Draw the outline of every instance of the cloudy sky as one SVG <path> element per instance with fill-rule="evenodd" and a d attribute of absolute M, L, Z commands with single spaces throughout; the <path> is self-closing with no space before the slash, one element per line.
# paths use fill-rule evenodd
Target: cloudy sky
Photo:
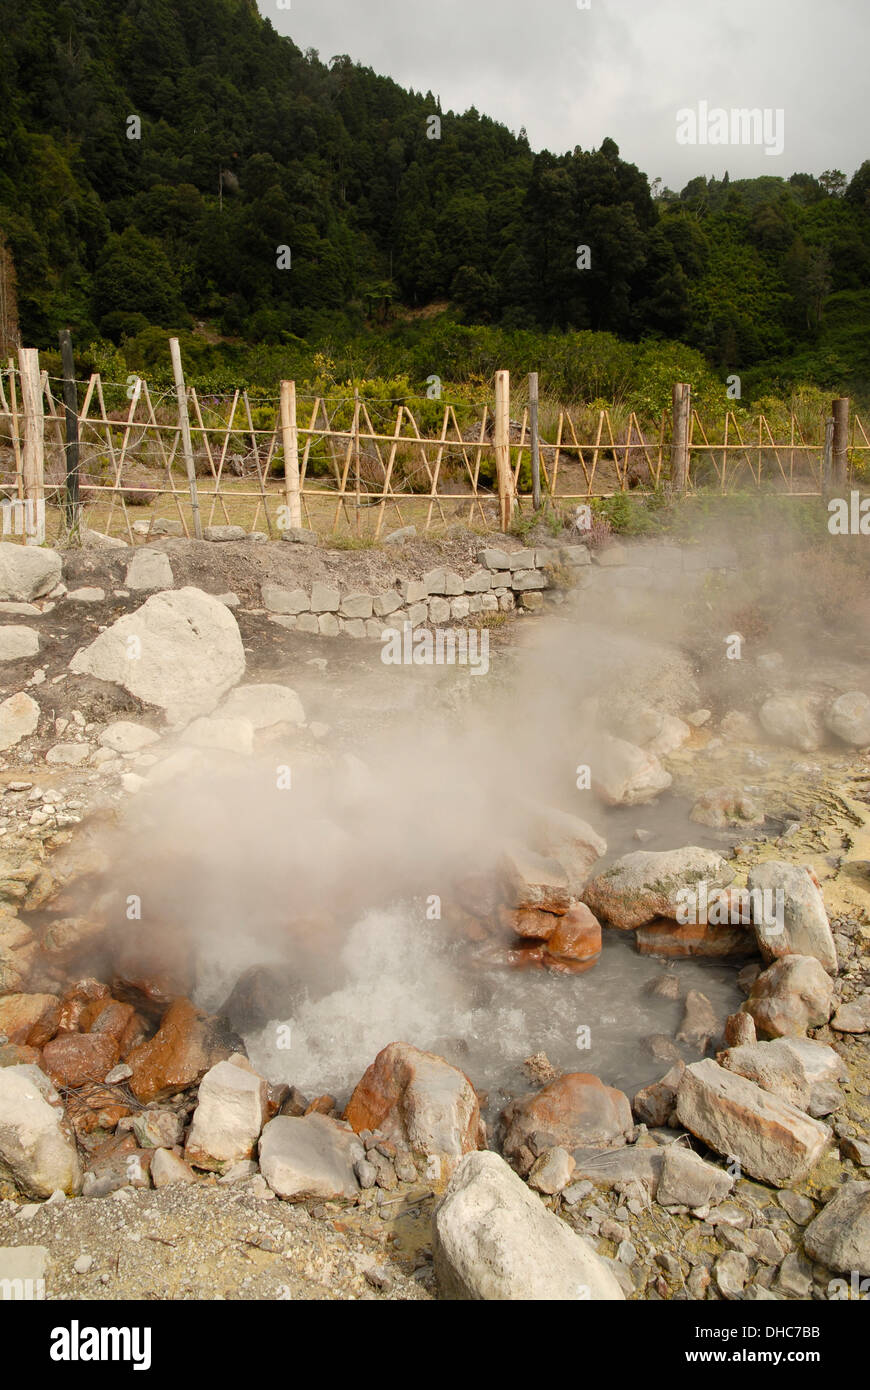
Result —
<path fill-rule="evenodd" d="M 869 0 L 604 0 L 258 0 L 261 12 L 303 49 L 314 47 L 324 61 L 341 52 L 412 89 L 439 95 L 443 109 L 464 111 L 473 105 L 517 131 L 524 125 L 533 147 L 560 151 L 598 146 L 606 135 L 616 140 L 624 157 L 678 190 L 695 174 L 748 176 L 841 168 L 849 177 L 870 152 L 870 83 L 868 75 Z M 701 101 L 709 107 L 783 110 L 783 153 L 766 156 L 763 146 L 678 145 L 676 138 L 678 110 L 697 110 Z"/>

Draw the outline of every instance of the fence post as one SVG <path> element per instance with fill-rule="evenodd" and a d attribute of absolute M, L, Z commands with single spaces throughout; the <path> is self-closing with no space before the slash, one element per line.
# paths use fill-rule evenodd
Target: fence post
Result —
<path fill-rule="evenodd" d="M 531 446 L 531 462 L 533 501 L 533 507 L 536 512 L 540 511 L 542 505 L 540 475 L 539 418 L 538 419 L 539 396 L 538 372 L 529 373 L 529 403 Z"/>
<path fill-rule="evenodd" d="M 688 444 L 691 403 L 691 386 L 687 383 L 675 383 L 673 390 L 673 419 L 671 465 L 671 487 L 674 492 L 685 492 L 688 486 L 689 456 Z"/>
<path fill-rule="evenodd" d="M 847 482 L 848 462 L 849 425 L 850 402 L 849 398 L 837 398 L 832 403 L 832 410 L 834 425 L 832 448 L 832 481 L 835 486 L 842 487 Z"/>
<path fill-rule="evenodd" d="M 79 520 L 79 458 L 78 405 L 71 335 L 69 329 L 61 329 L 59 335 L 62 361 L 65 420 L 66 498 L 66 514 L 67 528 L 74 530 Z"/>
<path fill-rule="evenodd" d="M 831 496 L 832 488 L 832 463 L 835 422 L 833 416 L 829 416 L 825 421 L 825 434 L 823 450 L 822 471 L 822 496 L 827 499 Z"/>
<path fill-rule="evenodd" d="M 187 399 L 178 338 L 170 338 L 169 343 L 174 379 L 178 401 L 179 417 L 182 439 L 182 449 L 185 461 L 191 499 L 194 533 L 197 539 L 203 539 L 195 470 Z"/>
<path fill-rule="evenodd" d="M 500 524 L 503 532 L 507 532 L 513 515 L 514 501 L 510 462 L 509 430 L 510 418 L 510 375 L 507 370 L 496 371 L 495 380 L 495 409 L 494 438 L 500 509 Z"/>
<path fill-rule="evenodd" d="M 295 381 L 282 380 L 280 398 L 282 441 L 284 457 L 285 481 L 285 504 L 289 521 L 289 528 L 302 528 L 302 523 L 296 401 L 296 388 Z"/>
<path fill-rule="evenodd" d="M 44 415 L 38 349 L 22 348 L 18 352 L 24 427 L 24 443 L 22 463 L 22 475 L 25 505 L 25 515 L 28 521 L 35 511 L 37 522 L 36 535 L 32 534 L 32 527 L 25 523 L 25 543 L 38 542 L 40 528 L 38 522 L 44 506 Z"/>

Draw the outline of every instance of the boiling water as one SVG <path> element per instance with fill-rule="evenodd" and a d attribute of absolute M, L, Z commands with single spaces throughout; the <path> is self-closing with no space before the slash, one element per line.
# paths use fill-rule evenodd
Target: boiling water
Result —
<path fill-rule="evenodd" d="M 605 931 L 601 960 L 592 970 L 576 977 L 476 965 L 467 947 L 448 942 L 439 922 L 423 922 L 412 908 L 367 913 L 350 931 L 336 968 L 336 988 L 297 1003 L 288 1016 L 245 1038 L 252 1064 L 271 1080 L 294 1084 L 310 1097 L 328 1091 L 343 1103 L 366 1067 L 386 1044 L 398 1040 L 435 1052 L 466 1072 L 476 1087 L 487 1092 L 486 1116 L 491 1122 L 510 1097 L 533 1088 L 521 1065 L 530 1054 L 543 1051 L 558 1070 L 590 1072 L 630 1094 L 664 1074 L 670 1064 L 654 1058 L 643 1042 L 651 1034 L 675 1035 L 682 1018 L 683 1004 L 649 993 L 649 985 L 668 968 L 678 975 L 683 991 L 698 989 L 709 998 L 720 1020 L 738 1008 L 743 996 L 735 983 L 739 964 L 690 959 L 668 965 L 635 953 L 632 933 Z M 699 1053 L 680 1048 L 685 1061 L 697 1060 Z"/>

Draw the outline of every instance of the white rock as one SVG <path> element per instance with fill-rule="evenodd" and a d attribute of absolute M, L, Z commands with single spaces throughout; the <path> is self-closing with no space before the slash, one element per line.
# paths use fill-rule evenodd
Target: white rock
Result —
<path fill-rule="evenodd" d="M 817 703 L 811 695 L 792 693 L 783 693 L 771 697 L 762 705 L 759 715 L 761 723 L 766 732 L 778 741 L 804 752 L 812 752 L 821 747 L 825 740 L 825 732 L 818 714 Z"/>
<path fill-rule="evenodd" d="M 121 720 L 108 725 L 98 737 L 98 742 L 104 747 L 121 754 L 132 753 L 158 741 L 159 736 L 152 730 L 144 726 L 128 721 Z"/>
<path fill-rule="evenodd" d="M 857 747 L 865 747 L 870 745 L 870 699 L 862 692 L 857 691 L 843 694 L 832 703 L 825 717 L 825 723 L 828 730 L 848 744 Z"/>
<path fill-rule="evenodd" d="M 25 602 L 46 594 L 55 587 L 60 579 L 62 566 L 61 556 L 55 550 L 34 546 L 28 546 L 7 542 L 0 542 L 0 599 Z"/>
<path fill-rule="evenodd" d="M 753 1082 L 727 1070 L 710 1058 L 686 1067 L 678 1086 L 676 1114 L 680 1124 L 718 1153 L 730 1159 L 737 1158 L 745 1174 L 778 1187 L 789 1187 L 802 1180 L 822 1156 L 831 1137 L 831 1130 L 793 1105 L 764 1090 Z"/>
<path fill-rule="evenodd" d="M 24 692 L 19 692 L 8 697 L 0 703 L 0 751 L 14 746 L 23 738 L 28 736 L 36 731 L 40 713 L 40 708 L 36 701 Z"/>
<path fill-rule="evenodd" d="M 151 1162 L 150 1173 L 153 1186 L 157 1189 L 177 1183 L 191 1183 L 196 1182 L 196 1176 L 185 1162 L 170 1150 L 163 1148 L 157 1148 L 154 1152 Z"/>
<path fill-rule="evenodd" d="M 85 742 L 80 743 L 59 743 L 50 748 L 45 755 L 45 761 L 50 764 L 69 766 L 78 766 L 86 762 L 91 752 L 91 746 Z"/>
<path fill-rule="evenodd" d="M 748 875 L 748 889 L 762 892 L 760 907 L 767 907 L 758 914 L 763 918 L 766 910 L 772 920 L 759 922 L 753 909 L 753 927 L 760 951 L 764 959 L 769 962 L 786 955 L 814 956 L 829 974 L 836 974 L 838 967 L 836 948 L 821 892 L 804 867 L 784 862 L 771 861 L 755 866 Z"/>
<path fill-rule="evenodd" d="M 586 1241 L 550 1211 L 533 1195 L 499 1155 L 485 1151 L 468 1154 L 457 1166 L 434 1217 L 433 1240 L 436 1273 L 442 1297 L 457 1300 L 494 1301 L 622 1301 L 624 1296 L 613 1274 Z"/>
<path fill-rule="evenodd" d="M 678 850 L 659 852 L 639 850 L 623 856 L 584 886 L 583 900 L 596 916 L 602 917 L 621 929 L 634 929 L 647 924 L 659 916 L 676 920 L 681 906 L 691 907 L 691 899 L 683 895 L 698 892 L 698 912 L 702 912 L 701 885 L 706 885 L 708 895 L 729 885 L 734 877 L 734 869 L 715 852 L 698 846 L 688 846 Z"/>
<path fill-rule="evenodd" d="M 43 1246 L 14 1245 L 0 1247 L 0 1287 L 4 1301 L 40 1301 L 45 1299 L 45 1274 L 50 1255 L 48 1248 Z"/>
<path fill-rule="evenodd" d="M 169 558 L 164 552 L 144 547 L 136 550 L 127 568 L 125 579 L 125 586 L 132 591 L 148 591 L 152 592 L 170 589 L 174 582 Z"/>
<path fill-rule="evenodd" d="M 807 1038 L 788 1037 L 732 1047 L 719 1054 L 719 1060 L 725 1068 L 753 1081 L 764 1089 L 786 1100 L 817 1118 L 838 1108 L 843 1099 L 837 1084 L 847 1075 L 844 1063 L 835 1050 L 827 1045 Z"/>
<path fill-rule="evenodd" d="M 256 1074 L 246 1058 L 236 1055 L 231 1060 L 219 1062 L 208 1071 L 199 1086 L 197 1106 L 185 1147 L 187 1161 L 199 1167 L 221 1170 L 235 1162 L 252 1158 L 267 1115 L 267 1083 Z"/>
<path fill-rule="evenodd" d="M 88 603 L 101 602 L 105 600 L 105 590 L 99 587 L 89 587 L 85 586 L 68 592 L 66 596 L 69 601 Z"/>
<path fill-rule="evenodd" d="M 57 1188 L 72 1195 L 81 1189 L 82 1173 L 75 1145 L 62 1128 L 63 1113 L 48 1102 L 30 1077 L 17 1066 L 0 1067 L 0 1175 L 11 1179 L 25 1196 L 47 1199 Z"/>
<path fill-rule="evenodd" d="M 229 752 L 248 755 L 253 752 L 254 727 L 248 719 L 217 716 L 204 716 L 195 720 L 186 728 L 181 736 L 181 740 L 184 745 L 206 749 L 218 749 Z"/>
<path fill-rule="evenodd" d="M 189 587 L 152 596 L 134 613 L 122 617 L 86 647 L 77 652 L 68 666 L 74 674 L 85 674 L 116 683 L 145 702 L 164 708 L 171 722 L 183 722 L 212 711 L 231 687 L 245 674 L 245 655 L 238 626 L 232 613 L 214 597 Z"/>
<path fill-rule="evenodd" d="M 39 650 L 39 635 L 35 629 L 26 626 L 14 625 L 1 625 L 0 630 L 0 661 L 12 661 L 36 655 Z"/>
<path fill-rule="evenodd" d="M 670 787 L 673 778 L 662 767 L 657 756 L 623 740 L 604 735 L 601 739 L 597 756 L 593 761 L 591 769 L 593 786 L 603 801 L 611 805 L 637 805 L 651 801 L 662 791 Z"/>
<path fill-rule="evenodd" d="M 356 1197 L 360 1189 L 352 1165 L 364 1157 L 364 1147 L 350 1128 L 322 1114 L 313 1113 L 302 1117 L 278 1116 L 265 1125 L 259 1145 L 260 1169 L 270 1187 L 278 1196 L 300 1200 L 310 1197 L 327 1199 Z"/>
<path fill-rule="evenodd" d="M 301 725 L 306 721 L 301 701 L 295 691 L 283 685 L 264 683 L 241 685 L 232 690 L 216 713 L 222 718 L 239 718 L 249 721 L 256 731 L 281 723 Z"/>

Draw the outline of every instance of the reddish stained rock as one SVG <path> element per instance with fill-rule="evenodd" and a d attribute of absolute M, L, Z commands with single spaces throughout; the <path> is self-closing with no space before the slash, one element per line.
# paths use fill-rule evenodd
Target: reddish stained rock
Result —
<path fill-rule="evenodd" d="M 564 916 L 558 919 L 557 928 L 547 942 L 546 950 L 547 964 L 553 966 L 557 965 L 577 973 L 590 968 L 599 960 L 602 944 L 602 928 L 596 917 L 583 903 L 575 903 Z"/>
<path fill-rule="evenodd" d="M 70 1093 L 66 1100 L 66 1113 L 77 1135 L 81 1139 L 98 1131 L 114 1132 L 120 1119 L 132 1113 L 129 1102 L 120 1088 L 92 1082 L 88 1082 Z"/>
<path fill-rule="evenodd" d="M 478 1098 L 468 1077 L 441 1058 L 402 1042 L 393 1042 L 382 1050 L 356 1086 L 345 1113 L 345 1119 L 357 1133 L 366 1129 L 378 1131 L 401 1147 L 428 1154 L 440 1154 L 455 1159 L 486 1144 L 485 1130 L 480 1115 Z"/>
<path fill-rule="evenodd" d="M 166 1098 L 198 1082 L 216 1062 L 229 1058 L 235 1051 L 244 1052 L 243 1045 L 228 1032 L 221 1020 L 207 1015 L 197 1008 L 187 998 L 179 998 L 167 1009 L 157 1032 L 152 1038 L 133 1049 L 125 1059 L 134 1071 L 128 1085 L 139 1102 L 145 1103 Z"/>
<path fill-rule="evenodd" d="M 578 1148 L 591 1147 L 613 1148 L 625 1145 L 634 1130 L 630 1104 L 624 1093 L 604 1085 L 598 1077 L 584 1073 L 570 1073 L 556 1080 L 539 1092 L 511 1102 L 502 1113 L 502 1120 L 505 1128 L 504 1154 L 513 1165 L 524 1172 L 531 1152 L 528 1141 L 535 1132 L 542 1132 L 552 1138 L 552 1146 L 559 1146 L 570 1152 Z"/>
<path fill-rule="evenodd" d="M 59 1036 L 45 1045 L 42 1052 L 42 1067 L 55 1083 L 67 1087 L 78 1087 L 90 1082 L 100 1082 L 118 1061 L 118 1046 L 116 1041 L 109 1036 L 76 1034 L 69 1033 Z"/>
<path fill-rule="evenodd" d="M 61 1002 L 58 996 L 53 994 L 11 994 L 0 998 L 0 1032 L 5 1034 L 9 1042 L 37 1048 L 44 1046 L 56 1033 L 59 1019 Z"/>
<path fill-rule="evenodd" d="M 105 1035 L 114 1039 L 119 1045 L 136 1013 L 131 1004 L 118 1001 L 109 996 L 88 1003 L 83 1010 L 80 1019 L 80 1028 L 83 1033 L 89 1034 Z"/>
<path fill-rule="evenodd" d="M 505 917 L 513 932 L 521 938 L 547 942 L 552 937 L 561 919 L 556 913 L 534 908 L 528 908 L 520 910 L 506 910 Z"/>
<path fill-rule="evenodd" d="M 96 979 L 85 978 L 78 981 L 67 989 L 62 996 L 58 1033 L 69 1033 L 81 1031 L 80 1021 L 83 1010 L 91 1002 L 109 997 L 110 992 L 108 986 Z"/>
<path fill-rule="evenodd" d="M 716 926 L 705 923 L 682 924 L 665 918 L 657 918 L 652 923 L 638 928 L 635 937 L 638 954 L 652 955 L 675 959 L 693 957 L 723 957 L 752 954 L 755 950 L 755 937 L 750 929 L 740 926 Z"/>
<path fill-rule="evenodd" d="M 310 1102 L 303 1112 L 306 1115 L 314 1113 L 318 1113 L 329 1116 L 332 1115 L 336 1108 L 336 1101 L 334 1097 L 328 1094 L 323 1094 Z"/>

